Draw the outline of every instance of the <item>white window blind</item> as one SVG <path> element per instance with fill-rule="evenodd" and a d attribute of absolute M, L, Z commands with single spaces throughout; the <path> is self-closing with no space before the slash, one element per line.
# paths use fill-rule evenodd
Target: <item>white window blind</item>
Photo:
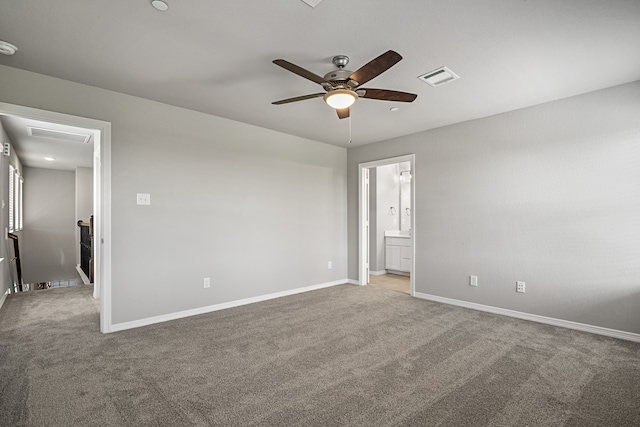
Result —
<path fill-rule="evenodd" d="M 9 164 L 9 232 L 14 232 L 14 182 L 15 170 L 13 166 Z"/>
<path fill-rule="evenodd" d="M 24 180 L 13 166 L 14 165 L 9 165 L 9 232 L 19 231 L 23 229 L 23 186 Z"/>
<path fill-rule="evenodd" d="M 18 209 L 18 221 L 17 223 L 19 231 L 23 229 L 23 187 L 24 179 L 20 176 L 19 183 L 19 189 L 18 194 L 19 198 Z"/>

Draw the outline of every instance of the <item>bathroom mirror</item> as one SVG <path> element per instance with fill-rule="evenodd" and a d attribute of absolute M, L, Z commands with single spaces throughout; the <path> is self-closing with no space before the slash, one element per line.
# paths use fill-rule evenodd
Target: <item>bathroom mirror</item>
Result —
<path fill-rule="evenodd" d="M 411 227 L 411 214 L 412 216 L 411 207 L 411 171 L 407 169 L 403 169 L 402 165 L 408 168 L 409 164 L 401 163 L 400 180 L 400 211 L 399 209 L 400 227 L 400 231 L 409 231 Z"/>

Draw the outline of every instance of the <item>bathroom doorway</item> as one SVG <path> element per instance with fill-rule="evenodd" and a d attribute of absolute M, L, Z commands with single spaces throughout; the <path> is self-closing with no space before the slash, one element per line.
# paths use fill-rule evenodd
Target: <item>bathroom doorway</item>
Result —
<path fill-rule="evenodd" d="M 359 182 L 360 186 L 359 209 L 359 285 L 369 284 L 408 293 L 413 296 L 415 292 L 415 265 L 414 261 L 415 233 L 415 217 L 412 212 L 415 201 L 414 154 L 359 164 Z"/>

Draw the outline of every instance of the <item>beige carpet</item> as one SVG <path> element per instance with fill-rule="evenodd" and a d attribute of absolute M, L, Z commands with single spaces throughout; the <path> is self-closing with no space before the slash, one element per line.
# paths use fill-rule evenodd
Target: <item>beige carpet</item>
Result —
<path fill-rule="evenodd" d="M 8 426 L 640 426 L 640 344 L 414 299 L 403 294 L 373 287 L 344 285 L 109 335 L 99 334 L 97 304 L 91 297 L 92 287 L 83 286 L 10 295 L 0 311 L 0 424 Z"/>

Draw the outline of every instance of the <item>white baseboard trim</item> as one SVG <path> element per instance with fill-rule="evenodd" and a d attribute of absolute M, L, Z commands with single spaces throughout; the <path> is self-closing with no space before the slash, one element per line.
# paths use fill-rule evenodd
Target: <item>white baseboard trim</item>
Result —
<path fill-rule="evenodd" d="M 386 270 L 386 272 L 392 274 L 397 275 L 410 277 L 410 272 L 396 270 L 388 269 L 390 270 Z"/>
<path fill-rule="evenodd" d="M 77 266 L 76 264 L 76 269 L 80 276 L 84 284 L 87 285 L 91 283 L 89 279 L 84 272 L 79 264 Z"/>
<path fill-rule="evenodd" d="M 9 295 L 10 291 L 11 290 L 7 289 L 4 294 L 0 297 L 0 309 L 1 309 L 6 299 L 7 295 Z"/>
<path fill-rule="evenodd" d="M 347 279 L 347 283 L 349 284 L 356 285 L 360 285 L 360 282 L 357 280 L 351 279 Z"/>
<path fill-rule="evenodd" d="M 387 273 L 387 270 L 381 270 L 379 271 L 370 271 L 369 274 L 372 275 L 383 275 Z"/>
<path fill-rule="evenodd" d="M 487 312 L 521 319 L 556 326 L 582 331 L 635 342 L 640 342 L 640 334 L 601 327 L 559 319 L 553 318 L 522 312 L 459 300 L 422 293 L 415 292 L 415 297 L 418 298 L 462 307 Z"/>
<path fill-rule="evenodd" d="M 339 285 L 347 283 L 346 279 L 334 281 L 316 285 L 279 292 L 223 303 L 163 315 L 126 322 L 116 324 L 112 324 L 109 332 L 115 332 L 149 325 L 212 312 L 254 303 L 301 293 Z"/>

